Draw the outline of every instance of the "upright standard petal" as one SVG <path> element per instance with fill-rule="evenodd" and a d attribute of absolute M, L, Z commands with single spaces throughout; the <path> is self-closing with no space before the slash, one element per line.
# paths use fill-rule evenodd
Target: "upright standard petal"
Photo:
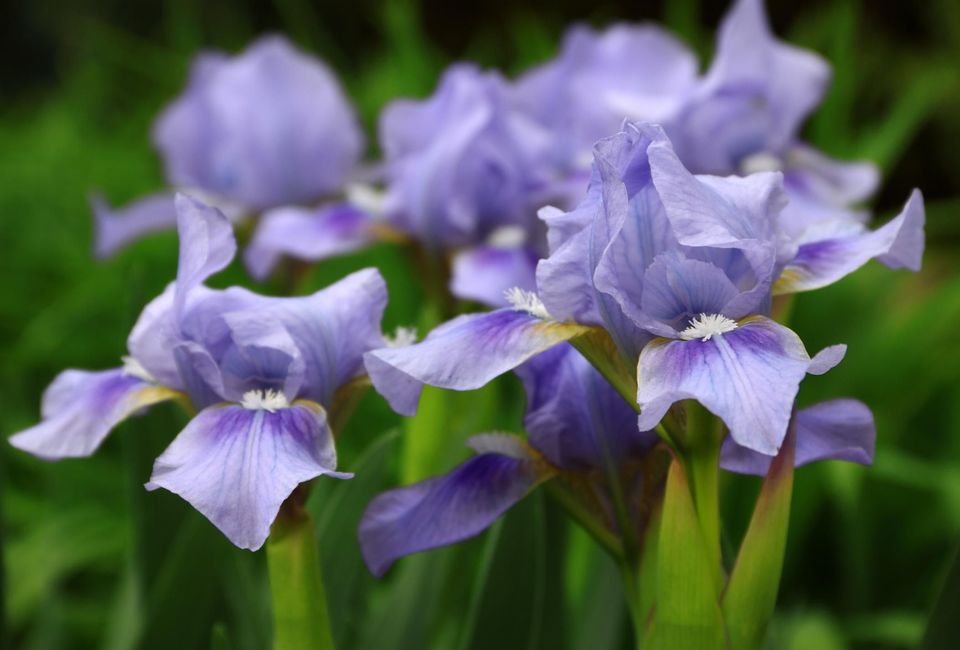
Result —
<path fill-rule="evenodd" d="M 174 307 L 176 317 L 179 319 L 191 290 L 200 285 L 210 276 L 226 267 L 236 254 L 236 242 L 231 224 L 220 211 L 186 195 L 178 193 L 175 199 L 180 246 Z"/>
<path fill-rule="evenodd" d="M 742 446 L 767 455 L 775 455 L 783 441 L 800 382 L 813 364 L 816 370 L 822 371 L 827 362 L 813 363 L 796 333 L 769 319 L 759 317 L 745 320 L 734 329 L 693 340 L 658 340 L 647 346 L 640 355 L 638 367 L 638 403 L 641 408 L 639 426 L 641 430 L 653 429 L 674 402 L 694 398 L 726 423 L 733 440 Z"/>
<path fill-rule="evenodd" d="M 523 246 L 507 247 L 485 245 L 462 250 L 453 259 L 450 292 L 458 298 L 476 301 L 491 307 L 504 307 L 508 305 L 505 294 L 508 290 L 515 287 L 529 291 L 536 291 L 536 271 L 538 256 L 532 249 Z"/>
<path fill-rule="evenodd" d="M 873 462 L 875 448 L 876 432 L 873 416 L 869 408 L 861 402 L 851 399 L 837 399 L 817 404 L 796 413 L 796 442 L 795 465 L 800 466 L 820 460 L 841 460 L 868 465 Z M 721 467 L 729 471 L 762 476 L 766 474 L 774 457 L 756 452 L 737 444 L 730 438 L 726 438 L 721 453 Z"/>
<path fill-rule="evenodd" d="M 148 234 L 174 228 L 177 222 L 177 215 L 174 205 L 174 192 L 164 191 L 143 197 L 120 209 L 112 208 L 102 194 L 95 194 L 90 197 L 90 204 L 94 217 L 94 253 L 99 258 L 108 258 L 122 248 Z"/>
<path fill-rule="evenodd" d="M 415 414 L 422 384 L 457 390 L 469 390 L 481 387 L 494 378 L 516 367 L 533 356 L 559 343 L 586 332 L 590 328 L 573 323 L 562 323 L 541 318 L 519 309 L 502 309 L 490 313 L 462 315 L 433 330 L 422 343 L 404 347 L 379 349 L 368 353 L 364 357 L 367 370 L 375 387 L 399 414 L 410 415 Z"/>
<path fill-rule="evenodd" d="M 363 152 L 363 135 L 356 116 L 333 71 L 324 63 L 298 50 L 282 37 L 268 36 L 257 40 L 236 57 L 204 54 L 196 61 L 187 90 L 167 107 L 154 124 L 152 140 L 164 159 L 167 178 L 172 185 L 200 189 L 259 210 L 277 206 L 309 203 L 342 186 Z"/>
<path fill-rule="evenodd" d="M 129 374 L 122 368 L 96 372 L 68 370 L 61 373 L 45 391 L 42 403 L 42 422 L 11 437 L 10 442 L 13 446 L 46 460 L 89 456 L 98 448 L 114 426 L 145 407 L 175 397 L 177 393 Z"/>
<path fill-rule="evenodd" d="M 148 490 L 163 488 L 181 496 L 223 532 L 235 546 L 251 550 L 258 550 L 265 541 L 282 503 L 300 483 L 322 475 L 348 479 L 351 475 L 336 472 L 336 453 L 324 410 L 319 405 L 309 402 L 295 402 L 292 406 L 275 410 L 251 409 L 235 405 L 217 405 L 206 408 L 195 417 L 156 461 L 150 481 L 146 486 Z"/>
<path fill-rule="evenodd" d="M 836 282 L 874 258 L 891 268 L 905 268 L 915 271 L 920 270 L 924 246 L 924 233 L 925 215 L 923 198 L 919 190 L 914 190 L 901 213 L 888 223 L 874 231 L 867 231 L 858 224 L 843 222 L 822 225 L 807 234 L 811 241 L 801 244 L 795 257 L 785 268 L 774 286 L 774 294 L 787 294 L 820 288 Z"/>
<path fill-rule="evenodd" d="M 283 255 L 314 263 L 323 259 L 356 251 L 374 241 L 369 214 L 350 204 L 341 203 L 314 209 L 291 207 L 276 208 L 262 215 L 252 238 L 244 252 L 244 261 L 253 278 L 262 280 L 266 278 Z"/>
<path fill-rule="evenodd" d="M 363 556 L 372 573 L 381 577 L 397 559 L 410 554 L 459 542 L 480 533 L 538 484 L 552 474 L 531 452 L 526 456 L 482 453 L 461 465 L 448 474 L 380 494 L 369 504 L 361 520 L 358 533 Z"/>

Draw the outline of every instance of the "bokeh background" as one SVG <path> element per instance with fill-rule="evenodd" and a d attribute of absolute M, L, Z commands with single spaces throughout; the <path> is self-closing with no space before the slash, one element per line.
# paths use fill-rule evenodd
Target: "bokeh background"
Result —
<path fill-rule="evenodd" d="M 554 54 L 564 28 L 573 21 L 660 20 L 707 59 L 725 2 L 574 1 L 453 3 L 436 0 L 310 2 L 306 0 L 122 2 L 32 0 L 5 5 L 0 40 L 0 434 L 10 435 L 37 420 L 41 392 L 60 369 L 115 367 L 138 311 L 173 278 L 178 247 L 174 233 L 151 236 L 106 263 L 93 260 L 87 192 L 98 188 L 119 204 L 162 186 L 161 168 L 147 140 L 152 118 L 184 84 L 189 57 L 205 46 L 237 51 L 256 35 L 277 30 L 331 63 L 354 99 L 373 142 L 377 114 L 391 97 L 428 95 L 444 65 L 465 58 L 515 73 Z M 923 273 L 892 272 L 874 263 L 831 288 L 798 297 L 792 323 L 811 350 L 839 341 L 851 344 L 847 359 L 836 371 L 803 384 L 801 402 L 839 395 L 857 396 L 875 409 L 879 432 L 876 464 L 871 468 L 832 463 L 800 469 L 797 476 L 787 560 L 770 648 L 908 648 L 919 644 L 960 538 L 960 123 L 960 6 L 955 0 L 868 2 L 864 0 L 768 1 L 772 24 L 779 35 L 823 53 L 834 65 L 833 89 L 804 132 L 815 145 L 838 157 L 874 159 L 884 170 L 885 181 L 873 205 L 882 219 L 892 216 L 915 185 L 926 193 L 928 249 Z M 174 405 L 166 405 L 121 426 L 94 458 L 48 465 L 0 444 L 0 648 L 267 648 L 271 637 L 264 557 L 233 548 L 198 514 L 170 493 L 143 491 L 152 461 L 186 422 Z M 450 437 L 449 449 L 426 464 L 439 471 L 465 455 L 464 436 L 490 429 L 520 430 L 519 386 L 509 376 L 476 393 L 438 399 L 418 422 L 403 424 L 374 393 L 367 396 L 339 443 L 341 465 L 358 475 L 344 484 L 320 482 L 310 503 L 318 522 L 331 611 L 339 648 L 629 648 L 632 642 L 616 570 L 540 496 L 529 499 L 487 534 L 460 547 L 409 558 L 379 583 L 361 565 L 355 527 L 368 498 L 400 480 L 399 451 L 405 431 L 432 427 Z M 387 245 L 314 268 L 302 290 L 316 289 L 357 268 L 377 264 L 390 284 L 389 327 L 421 320 L 422 293 L 404 255 Z M 724 487 L 725 537 L 735 542 L 744 531 L 757 481 L 727 476 Z M 212 284 L 251 284 L 237 263 Z M 941 610 L 960 609 L 958 590 Z"/>

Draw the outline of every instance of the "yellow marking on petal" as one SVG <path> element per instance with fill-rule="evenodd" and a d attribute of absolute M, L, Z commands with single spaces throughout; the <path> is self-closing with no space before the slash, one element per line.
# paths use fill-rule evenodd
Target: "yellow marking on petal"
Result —
<path fill-rule="evenodd" d="M 799 292 L 805 290 L 803 286 L 809 275 L 804 269 L 796 266 L 788 266 L 783 271 L 780 276 L 775 282 L 771 293 L 775 296 Z"/>

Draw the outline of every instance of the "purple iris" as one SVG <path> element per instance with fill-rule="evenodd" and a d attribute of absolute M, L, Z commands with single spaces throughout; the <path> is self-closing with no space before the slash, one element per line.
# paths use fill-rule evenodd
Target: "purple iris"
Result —
<path fill-rule="evenodd" d="M 607 469 L 631 490 L 629 503 L 639 504 L 644 490 L 640 461 L 657 440 L 653 433 L 637 434 L 634 412 L 597 371 L 571 347 L 564 344 L 515 369 L 524 384 L 528 399 L 524 423 L 528 439 L 506 434 L 485 434 L 472 437 L 469 444 L 477 454 L 448 474 L 381 494 L 370 503 L 360 523 L 359 536 L 364 557 L 373 574 L 382 575 L 396 559 L 409 554 L 457 542 L 478 534 L 538 485 L 559 475 L 564 482 L 571 478 L 580 491 L 590 494 L 584 505 L 600 518 L 614 535 L 617 531 L 611 499 L 605 481 Z M 645 520 L 638 511 L 633 519 L 638 525 Z"/>
<path fill-rule="evenodd" d="M 148 489 L 165 488 L 181 496 L 209 519 L 237 546 L 255 550 L 263 544 L 280 506 L 299 483 L 319 476 L 350 477 L 336 471 L 336 452 L 328 419 L 338 389 L 363 373 L 362 353 L 383 345 L 380 322 L 386 301 L 386 284 L 375 269 L 362 270 L 311 296 L 288 298 L 265 297 L 238 287 L 212 290 L 202 284 L 211 275 L 227 266 L 235 255 L 236 245 L 230 223 L 221 212 L 185 195 L 176 196 L 176 206 L 181 245 L 176 281 L 145 308 L 128 339 L 129 354 L 121 368 L 97 372 L 67 370 L 56 378 L 44 395 L 41 423 L 11 437 L 12 445 L 46 459 L 86 456 L 94 452 L 115 425 L 153 403 L 177 397 L 187 398 L 198 413 L 155 463 Z"/>
<path fill-rule="evenodd" d="M 287 40 L 277 35 L 260 38 L 234 58 L 218 52 L 203 53 L 194 60 L 186 90 L 159 115 L 153 127 L 153 143 L 162 157 L 169 186 L 207 197 L 232 218 L 285 205 L 308 205 L 344 187 L 363 153 L 364 139 L 358 120 L 334 73 L 324 63 L 294 48 Z M 172 190 L 144 198 L 115 212 L 99 197 L 94 200 L 97 255 L 107 256 L 141 235 L 176 225 Z"/>
<path fill-rule="evenodd" d="M 549 228 L 550 255 L 537 267 L 537 295 L 517 290 L 511 295 L 515 308 L 460 317 L 437 328 L 422 343 L 406 348 L 376 350 L 366 355 L 367 368 L 376 387 L 401 414 L 415 411 L 422 383 L 460 390 L 473 389 L 554 345 L 599 330 L 608 334 L 627 368 L 637 367 L 639 431 L 654 429 L 673 403 L 694 398 L 725 422 L 734 443 L 767 456 L 775 455 L 784 439 L 799 385 L 806 374 L 822 374 L 842 360 L 846 346 L 832 346 L 811 357 L 795 333 L 767 317 L 774 289 L 787 290 L 795 278 L 816 278 L 816 284 L 829 284 L 876 256 L 918 269 L 923 247 L 923 207 L 917 192 L 897 219 L 875 232 L 841 239 L 834 249 L 822 251 L 789 237 L 780 225 L 786 197 L 780 172 L 764 172 L 745 177 L 694 176 L 683 166 L 660 127 L 648 125 L 627 125 L 626 130 L 597 144 L 592 183 L 582 204 L 569 213 L 547 208 L 541 213 Z"/>
<path fill-rule="evenodd" d="M 614 24 L 601 32 L 583 24 L 574 26 L 565 33 L 560 52 L 556 58 L 525 73 L 515 83 L 512 96 L 518 106 L 551 132 L 553 152 L 557 166 L 574 172 L 589 171 L 592 148 L 595 142 L 619 131 L 624 120 L 671 124 L 696 88 L 698 63 L 694 54 L 674 36 L 654 24 Z"/>
<path fill-rule="evenodd" d="M 621 492 L 633 538 L 642 539 L 650 510 L 649 505 L 661 493 L 666 463 L 650 454 L 659 440 L 654 432 L 638 432 L 634 410 L 586 360 L 568 344 L 559 345 L 516 368 L 526 390 L 527 406 L 524 424 L 528 439 L 505 434 L 475 435 L 468 443 L 477 454 L 445 475 L 383 493 L 370 503 L 360 523 L 359 537 L 364 557 L 372 573 L 382 576 L 397 559 L 410 554 L 462 541 L 479 533 L 540 484 L 552 480 L 590 516 L 596 518 L 616 544 L 623 544 L 623 520 L 618 519 L 611 484 Z M 869 408 L 853 400 L 834 400 L 802 410 L 797 414 L 797 466 L 829 457 L 870 464 L 873 458 L 875 431 Z M 772 458 L 745 449 L 728 440 L 719 461 L 726 470 L 751 474 L 765 474 Z"/>
<path fill-rule="evenodd" d="M 829 84 L 830 72 L 828 63 L 814 53 L 778 41 L 770 30 L 762 0 L 738 0 L 724 19 L 719 32 L 715 59 L 677 116 L 665 126 L 683 163 L 695 173 L 747 175 L 759 171 L 782 171 L 789 201 L 781 216 L 781 226 L 788 235 L 805 243 L 826 242 L 865 233 L 869 213 L 856 207 L 871 196 L 880 180 L 877 168 L 870 162 L 843 163 L 832 159 L 799 140 L 800 127 L 812 110 L 820 103 Z M 880 261 L 896 269 L 904 264 L 881 256 Z M 817 288 L 807 282 L 793 285 L 794 290 Z"/>
<path fill-rule="evenodd" d="M 438 269 L 450 265 L 450 289 L 456 296 L 498 306 L 504 305 L 503 290 L 513 286 L 532 288 L 536 261 L 544 250 L 542 228 L 536 218 L 537 208 L 569 191 L 553 171 L 548 155 L 552 143 L 549 132 L 511 104 L 509 83 L 496 72 L 484 72 L 471 65 L 457 64 L 447 69 L 433 94 L 424 100 L 397 99 L 386 106 L 379 123 L 379 138 L 384 157 L 381 170 L 383 191 L 364 186 L 356 187 L 349 197 L 352 203 L 318 212 L 301 211 L 265 216 L 247 254 L 247 263 L 257 275 L 265 275 L 282 254 L 312 262 L 377 239 L 401 240 L 419 246 L 426 255 L 439 260 Z"/>

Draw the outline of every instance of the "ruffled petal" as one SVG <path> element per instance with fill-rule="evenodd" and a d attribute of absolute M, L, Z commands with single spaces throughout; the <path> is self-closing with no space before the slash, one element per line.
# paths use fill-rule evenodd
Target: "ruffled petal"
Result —
<path fill-rule="evenodd" d="M 410 554 L 459 542 L 480 533 L 551 474 L 531 455 L 520 457 L 495 453 L 482 453 L 461 465 L 448 474 L 384 493 L 376 497 L 368 506 L 361 520 L 358 533 L 363 556 L 372 573 L 382 576 L 397 559 Z"/>
<path fill-rule="evenodd" d="M 450 292 L 458 298 L 477 301 L 491 307 L 506 307 L 508 303 L 504 296 L 507 290 L 516 287 L 529 291 L 536 291 L 536 272 L 538 255 L 528 247 L 513 247 L 479 246 L 459 252 L 453 260 Z"/>
<path fill-rule="evenodd" d="M 282 503 L 300 483 L 322 475 L 348 479 L 351 475 L 336 472 L 336 453 L 324 410 L 318 404 L 297 401 L 290 407 L 273 411 L 248 409 L 234 405 L 219 405 L 206 408 L 195 417 L 155 462 L 148 490 L 163 488 L 179 495 L 205 516 L 238 547 L 257 551 L 263 544 Z"/>
<path fill-rule="evenodd" d="M 373 242 L 374 237 L 370 228 L 372 218 L 369 214 L 350 204 L 344 203 L 324 206 L 318 209 L 291 207 L 276 208 L 262 215 L 252 238 L 244 252 L 244 261 L 248 270 L 254 278 L 261 280 L 267 277 L 282 256 L 313 262 L 358 250 Z"/>
<path fill-rule="evenodd" d="M 415 413 L 422 385 L 426 384 L 454 390 L 469 390 L 478 388 L 537 354 L 587 331 L 587 327 L 572 323 L 563 323 L 542 319 L 520 310 L 502 309 L 490 313 L 463 315 L 435 329 L 421 343 L 404 347 L 379 349 L 368 353 L 364 357 L 367 370 L 377 391 L 386 398 L 396 412 L 406 415 Z"/>
<path fill-rule="evenodd" d="M 145 407 L 176 397 L 176 392 L 156 385 L 125 373 L 123 368 L 96 372 L 68 370 L 61 373 L 45 391 L 42 403 L 42 422 L 11 437 L 9 442 L 17 448 L 47 460 L 89 456 L 98 448 L 114 426 Z"/>
<path fill-rule="evenodd" d="M 94 217 L 94 254 L 101 259 L 110 257 L 127 245 L 149 234 L 165 230 L 171 230 L 176 227 L 177 215 L 174 205 L 174 192 L 164 191 L 142 197 L 119 209 L 112 208 L 103 195 L 95 194 L 90 197 L 90 204 Z"/>
<path fill-rule="evenodd" d="M 861 402 L 853 399 L 837 399 L 817 404 L 799 411 L 796 416 L 796 440 L 795 465 L 800 466 L 820 460 L 843 460 L 868 465 L 873 462 L 875 448 L 876 432 L 873 416 L 869 408 Z M 729 471 L 745 474 L 765 475 L 773 458 L 738 445 L 730 438 L 726 438 L 721 453 L 721 467 Z"/>
<path fill-rule="evenodd" d="M 920 270 L 924 246 L 924 233 L 925 215 L 923 198 L 919 190 L 914 190 L 901 213 L 891 221 L 874 231 L 866 231 L 856 224 L 841 222 L 835 224 L 836 236 L 831 237 L 829 228 L 822 226 L 816 230 L 817 238 L 801 245 L 795 257 L 786 267 L 774 286 L 774 293 L 778 295 L 812 290 L 832 284 L 864 265 L 868 261 L 874 258 L 891 268 L 905 268 L 915 271 Z"/>
<path fill-rule="evenodd" d="M 174 300 L 174 311 L 178 320 L 182 312 L 190 292 L 215 273 L 225 268 L 232 260 L 236 252 L 236 242 L 231 224 L 222 212 L 186 195 L 178 193 L 175 200 L 180 245 L 176 289 Z"/>
<path fill-rule="evenodd" d="M 775 455 L 783 441 L 800 382 L 809 370 L 812 362 L 797 334 L 771 320 L 762 317 L 748 320 L 732 331 L 714 336 L 709 340 L 658 340 L 647 346 L 640 355 L 638 367 L 638 403 L 641 408 L 639 426 L 641 430 L 653 429 L 673 403 L 686 399 L 695 399 L 726 423 L 732 437 L 738 444 L 768 455 Z"/>

